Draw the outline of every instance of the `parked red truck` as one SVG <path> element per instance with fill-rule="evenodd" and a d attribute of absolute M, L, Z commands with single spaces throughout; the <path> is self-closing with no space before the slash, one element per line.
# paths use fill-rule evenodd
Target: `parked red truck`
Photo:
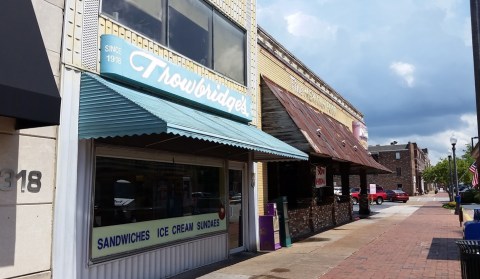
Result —
<path fill-rule="evenodd" d="M 380 205 L 384 202 L 383 201 L 387 199 L 387 195 L 384 189 L 380 186 L 376 186 L 376 193 L 372 194 L 370 194 L 370 189 L 368 188 L 367 187 L 368 199 L 373 202 L 375 200 L 376 204 Z M 352 200 L 353 204 L 358 204 L 359 198 L 359 193 L 360 189 L 359 187 L 355 187 L 350 189 L 350 193 Z"/>

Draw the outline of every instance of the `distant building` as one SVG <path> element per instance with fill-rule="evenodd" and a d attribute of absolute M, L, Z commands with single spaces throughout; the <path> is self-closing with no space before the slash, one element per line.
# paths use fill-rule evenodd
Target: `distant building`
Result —
<path fill-rule="evenodd" d="M 394 172 L 390 174 L 386 174 L 370 175 L 367 177 L 368 183 L 375 183 L 387 189 L 401 189 L 411 195 L 420 194 L 433 190 L 433 186 L 424 182 L 422 175 L 426 167 L 430 166 L 430 161 L 428 155 L 428 149 L 419 147 L 416 143 L 398 144 L 394 141 L 389 145 L 383 145 L 369 146 L 368 150 L 371 154 L 373 158 L 386 167 Z"/>

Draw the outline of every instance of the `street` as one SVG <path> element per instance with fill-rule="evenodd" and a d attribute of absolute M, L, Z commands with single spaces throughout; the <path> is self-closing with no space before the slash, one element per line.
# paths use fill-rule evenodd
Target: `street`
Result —
<path fill-rule="evenodd" d="M 408 205 L 421 205 L 427 202 L 432 202 L 436 201 L 441 202 L 448 202 L 448 196 L 446 196 L 442 194 L 443 195 L 428 195 L 414 196 L 410 196 L 408 203 L 384 201 L 380 206 L 375 203 L 371 204 L 370 208 L 372 212 L 377 212 L 383 209 L 388 208 L 393 206 Z M 353 205 L 353 210 L 354 212 L 358 212 L 359 208 L 358 203 L 357 205 Z"/>

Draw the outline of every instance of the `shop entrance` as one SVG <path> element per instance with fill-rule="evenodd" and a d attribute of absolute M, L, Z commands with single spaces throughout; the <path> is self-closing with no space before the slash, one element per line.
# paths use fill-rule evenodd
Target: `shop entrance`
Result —
<path fill-rule="evenodd" d="M 229 245 L 230 253 L 234 253 L 239 252 L 244 250 L 243 237 L 244 226 L 243 207 L 243 192 L 244 172 L 241 167 L 235 168 L 230 167 L 229 172 L 229 218 L 228 233 Z"/>

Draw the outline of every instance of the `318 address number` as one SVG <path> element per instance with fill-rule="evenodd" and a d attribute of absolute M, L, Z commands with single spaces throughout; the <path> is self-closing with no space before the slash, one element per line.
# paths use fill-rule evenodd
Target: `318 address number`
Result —
<path fill-rule="evenodd" d="M 29 172 L 27 176 L 27 170 L 22 170 L 17 173 L 11 169 L 5 168 L 0 170 L 0 190 L 7 191 L 12 190 L 16 186 L 19 179 L 21 183 L 21 192 L 25 192 L 25 188 L 30 192 L 34 193 L 38 193 L 41 188 L 41 182 L 42 172 L 34 170 Z"/>

